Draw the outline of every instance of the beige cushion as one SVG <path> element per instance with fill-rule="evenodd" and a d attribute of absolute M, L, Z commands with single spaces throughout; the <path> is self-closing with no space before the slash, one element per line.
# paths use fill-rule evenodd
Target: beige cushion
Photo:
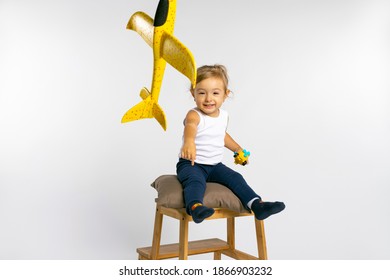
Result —
<path fill-rule="evenodd" d="M 176 209 L 185 207 L 183 196 L 183 190 L 182 186 L 178 180 L 176 175 L 162 175 L 155 180 L 151 185 L 152 187 L 156 189 L 158 193 L 158 197 L 156 199 L 156 203 L 161 206 L 172 208 L 176 208 Z M 245 209 L 240 200 L 235 196 L 231 190 L 224 186 L 220 184 L 216 183 L 207 183 L 206 190 L 203 202 L 205 206 L 213 208 L 227 208 L 239 212 L 243 213 L 244 212 L 248 213 L 249 211 Z"/>

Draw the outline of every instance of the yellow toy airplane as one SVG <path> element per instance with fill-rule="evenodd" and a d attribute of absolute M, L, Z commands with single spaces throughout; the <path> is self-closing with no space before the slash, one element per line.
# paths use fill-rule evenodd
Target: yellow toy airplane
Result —
<path fill-rule="evenodd" d="M 190 51 L 176 38 L 172 35 L 173 31 L 176 12 L 176 0 L 160 0 L 156 12 L 154 21 L 146 14 L 142 12 L 137 12 L 132 15 L 127 25 L 127 29 L 136 31 L 153 49 L 154 62 L 152 83 L 151 88 L 151 93 L 146 87 L 141 90 L 140 95 L 143 100 L 126 112 L 122 119 L 122 123 L 128 122 L 140 119 L 154 117 L 166 131 L 167 126 L 166 117 L 164 112 L 158 103 L 158 99 L 165 69 L 167 62 L 183 74 L 190 79 L 193 88 L 196 82 L 196 70 L 195 61 Z"/>

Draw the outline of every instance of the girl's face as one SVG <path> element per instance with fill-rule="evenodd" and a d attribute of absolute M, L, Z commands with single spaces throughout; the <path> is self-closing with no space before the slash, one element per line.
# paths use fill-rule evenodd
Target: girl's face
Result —
<path fill-rule="evenodd" d="M 218 117 L 219 113 L 219 109 L 222 105 L 226 98 L 228 94 L 228 90 L 225 90 L 225 86 L 223 81 L 219 78 L 210 77 L 198 83 L 192 92 L 193 97 L 194 96 L 197 107 L 199 109 L 205 114 L 211 117 Z"/>

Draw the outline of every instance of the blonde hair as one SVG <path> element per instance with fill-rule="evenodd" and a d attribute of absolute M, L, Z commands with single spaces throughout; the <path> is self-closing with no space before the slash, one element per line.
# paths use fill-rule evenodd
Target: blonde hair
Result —
<path fill-rule="evenodd" d="M 206 65 L 202 66 L 197 69 L 197 73 L 196 84 L 197 84 L 204 80 L 212 77 L 215 78 L 220 78 L 223 82 L 225 87 L 225 91 L 229 90 L 228 89 L 229 78 L 228 76 L 226 67 L 222 65 L 218 64 L 213 64 L 215 65 Z"/>

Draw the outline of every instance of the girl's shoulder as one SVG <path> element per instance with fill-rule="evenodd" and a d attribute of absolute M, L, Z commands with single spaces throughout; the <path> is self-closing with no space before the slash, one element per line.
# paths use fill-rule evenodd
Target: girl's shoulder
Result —
<path fill-rule="evenodd" d="M 194 123 L 199 124 L 201 117 L 201 115 L 199 111 L 195 108 L 194 108 L 190 110 L 189 110 L 185 118 L 184 123 L 185 124 L 189 122 L 190 122 Z"/>
<path fill-rule="evenodd" d="M 228 112 L 225 110 L 220 108 L 219 111 L 220 111 L 220 115 L 224 117 L 228 116 Z"/>

